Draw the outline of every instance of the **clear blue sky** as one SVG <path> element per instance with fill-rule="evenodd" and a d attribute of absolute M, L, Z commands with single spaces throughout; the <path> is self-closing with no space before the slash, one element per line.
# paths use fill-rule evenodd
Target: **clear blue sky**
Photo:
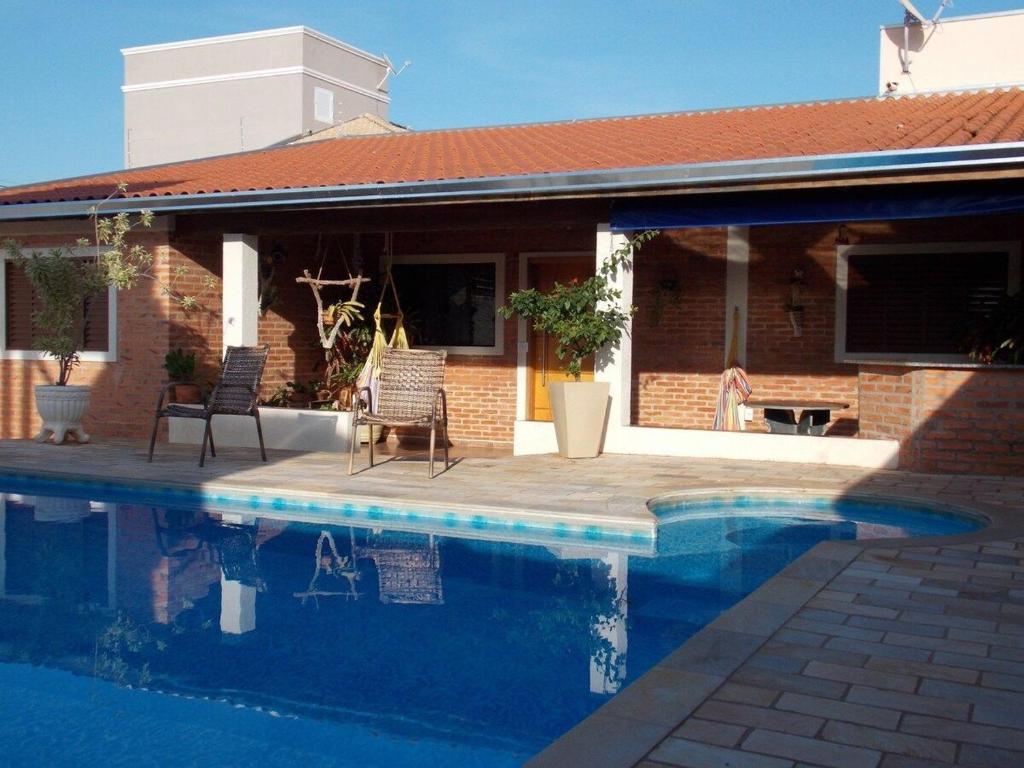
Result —
<path fill-rule="evenodd" d="M 878 25 L 903 19 L 898 0 L 477 0 L 440 2 L 433 0 L 276 0 L 0 0 L 4 82 L 0 92 L 0 184 L 10 185 L 122 167 L 122 47 L 304 24 L 374 53 L 386 52 L 396 63 L 408 59 L 414 64 L 391 84 L 392 119 L 419 129 L 551 120 L 871 95 L 877 91 Z M 959 0 L 947 14 L 960 15 L 1006 10 L 1024 5 L 1024 0 Z M 932 14 L 939 0 L 915 0 L 922 12 Z"/>

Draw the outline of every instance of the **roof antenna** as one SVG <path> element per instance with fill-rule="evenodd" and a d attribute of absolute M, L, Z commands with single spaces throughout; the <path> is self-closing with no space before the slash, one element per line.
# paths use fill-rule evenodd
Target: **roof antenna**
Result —
<path fill-rule="evenodd" d="M 953 0 L 941 0 L 938 8 L 930 19 L 924 16 L 913 4 L 910 0 L 898 0 L 904 9 L 904 51 L 902 67 L 902 74 L 910 75 L 910 26 L 919 25 L 926 30 L 936 25 L 940 16 L 946 8 L 953 5 Z"/>
<path fill-rule="evenodd" d="M 377 90 L 382 90 L 390 75 L 398 76 L 413 62 L 406 60 L 399 69 L 395 69 L 394 65 L 385 52 L 382 56 L 386 64 L 386 70 L 383 77 L 376 86 Z"/>

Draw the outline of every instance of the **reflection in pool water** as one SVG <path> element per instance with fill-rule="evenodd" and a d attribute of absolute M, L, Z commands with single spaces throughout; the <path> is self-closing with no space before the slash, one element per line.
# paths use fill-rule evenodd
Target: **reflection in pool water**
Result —
<path fill-rule="evenodd" d="M 853 518 L 810 519 L 798 509 L 743 510 L 744 516 L 687 514 L 661 527 L 656 555 L 553 542 L 492 542 L 421 533 L 292 522 L 266 517 L 67 498 L 8 495 L 0 508 L 0 737 L 14 765 L 62 762 L 146 765 L 294 765 L 308 759 L 319 766 L 460 765 L 519 765 L 816 542 L 830 538 L 957 532 L 976 527 L 972 521 L 890 509 L 864 508 Z"/>

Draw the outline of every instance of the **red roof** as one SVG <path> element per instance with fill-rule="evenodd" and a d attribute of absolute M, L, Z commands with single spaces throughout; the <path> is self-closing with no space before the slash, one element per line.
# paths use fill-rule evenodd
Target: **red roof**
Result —
<path fill-rule="evenodd" d="M 893 98 L 876 98 L 567 122 L 417 132 L 336 139 L 10 188 L 0 192 L 0 204 L 96 199 L 106 197 L 119 181 L 127 183 L 130 197 L 463 179 L 641 167 L 1008 142 L 1024 141 L 1024 90 L 1015 89 Z"/>

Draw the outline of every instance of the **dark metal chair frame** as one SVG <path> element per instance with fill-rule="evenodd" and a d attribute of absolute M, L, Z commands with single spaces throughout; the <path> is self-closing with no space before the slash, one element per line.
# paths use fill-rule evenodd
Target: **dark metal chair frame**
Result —
<path fill-rule="evenodd" d="M 258 392 L 269 351 L 269 344 L 258 347 L 230 347 L 226 349 L 219 376 L 210 396 L 201 408 L 172 403 L 164 404 L 165 397 L 172 386 L 189 382 L 168 382 L 164 384 L 159 395 L 149 447 L 148 461 L 152 462 L 159 422 L 163 417 L 196 418 L 206 421 L 199 463 L 200 468 L 204 466 L 208 443 L 211 456 L 216 457 L 212 426 L 212 420 L 215 415 L 233 415 L 250 416 L 255 419 L 262 461 L 267 461 L 258 408 Z"/>
<path fill-rule="evenodd" d="M 369 466 L 374 467 L 373 425 L 392 427 L 430 427 L 429 446 L 428 477 L 433 478 L 437 428 L 440 427 L 446 471 L 449 467 L 449 458 L 447 424 L 448 420 L 446 397 L 443 382 L 446 351 L 397 349 L 385 349 L 381 366 L 376 410 L 371 389 L 363 386 L 353 398 L 351 442 L 348 473 L 352 474 L 359 427 L 365 425 L 370 426 L 369 453 Z"/>

